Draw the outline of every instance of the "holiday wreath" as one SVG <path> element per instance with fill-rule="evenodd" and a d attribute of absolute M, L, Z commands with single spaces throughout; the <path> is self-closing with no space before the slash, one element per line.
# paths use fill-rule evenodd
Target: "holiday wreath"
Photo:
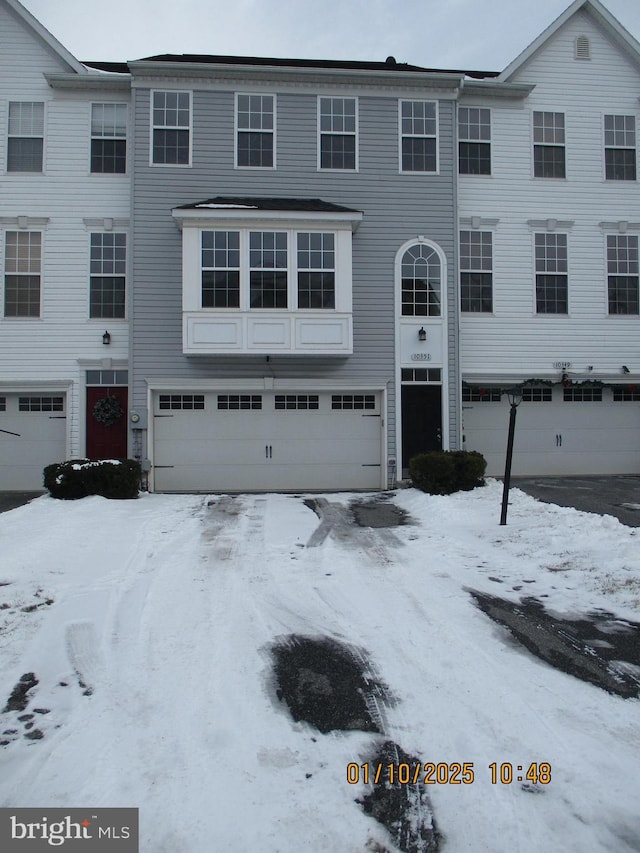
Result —
<path fill-rule="evenodd" d="M 113 425 L 123 417 L 123 411 L 117 399 L 112 396 L 105 396 L 97 401 L 93 408 L 93 415 L 95 420 L 107 427 Z"/>

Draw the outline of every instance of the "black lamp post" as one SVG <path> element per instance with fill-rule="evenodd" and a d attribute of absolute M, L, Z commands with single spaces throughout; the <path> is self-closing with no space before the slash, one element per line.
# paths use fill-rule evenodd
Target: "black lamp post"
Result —
<path fill-rule="evenodd" d="M 500 525 L 506 525 L 509 492 L 510 486 L 512 460 L 516 418 L 518 405 L 522 402 L 522 387 L 516 386 L 506 391 L 510 406 L 510 414 L 504 478 L 502 504 Z"/>

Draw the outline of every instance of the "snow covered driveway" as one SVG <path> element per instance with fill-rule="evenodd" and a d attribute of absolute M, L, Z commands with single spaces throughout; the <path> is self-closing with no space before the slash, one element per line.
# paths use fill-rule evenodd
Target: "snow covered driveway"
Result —
<path fill-rule="evenodd" d="M 46 496 L 0 517 L 0 711 L 26 674 L 24 706 L 0 714 L 0 806 L 134 806 L 139 808 L 141 853 L 348 853 L 395 850 L 385 829 L 354 802 L 367 794 L 363 765 L 380 742 L 392 740 L 408 755 L 443 768 L 428 792 L 446 853 L 585 853 L 640 851 L 640 700 L 616 696 L 555 669 L 531 655 L 476 606 L 468 589 L 517 601 L 533 595 L 553 612 L 581 614 L 600 608 L 632 622 L 640 617 L 639 533 L 614 520 L 540 503 L 513 490 L 508 527 L 498 527 L 501 485 L 491 480 L 485 489 L 437 498 L 408 489 L 391 497 L 413 522 L 390 531 L 348 525 L 341 510 L 362 495 L 328 495 L 314 500 L 322 518 L 299 496 L 143 496 L 137 501 L 54 501 Z M 272 646 L 291 635 L 324 638 L 364 650 L 393 699 L 385 708 L 384 735 L 359 730 L 322 732 L 303 721 L 294 722 L 274 683 Z M 549 764 L 552 781 L 516 779 Z M 456 784 L 456 763 L 467 765 L 466 784 Z"/>

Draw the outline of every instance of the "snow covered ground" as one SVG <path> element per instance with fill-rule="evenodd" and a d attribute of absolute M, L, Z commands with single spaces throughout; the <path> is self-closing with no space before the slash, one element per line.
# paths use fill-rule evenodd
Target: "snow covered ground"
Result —
<path fill-rule="evenodd" d="M 307 723 L 295 722 L 274 693 L 271 645 L 289 634 L 331 638 L 366 650 L 372 667 L 397 700 L 386 711 L 385 736 L 425 763 L 472 763 L 472 784 L 432 784 L 429 794 L 446 853 L 623 853 L 640 850 L 640 700 L 621 698 L 557 670 L 534 657 L 476 607 L 468 589 L 513 599 L 535 594 L 553 612 L 582 614 L 600 607 L 623 619 L 640 620 L 640 528 L 627 528 L 614 519 L 543 504 L 513 489 L 507 527 L 499 527 L 501 484 L 490 480 L 487 487 L 443 498 L 401 489 L 390 500 L 410 514 L 414 524 L 391 529 L 331 528 L 296 495 L 217 496 L 142 495 L 138 501 L 110 501 L 96 497 L 68 503 L 45 497 L 0 516 L 0 711 L 23 674 L 36 674 L 27 709 L 0 714 L 0 806 L 140 807 L 140 853 L 349 853 L 392 850 L 387 833 L 354 802 L 367 792 L 364 783 L 348 784 L 347 765 L 361 765 L 380 736 L 358 731 L 321 733 Z M 525 788 L 515 778 L 533 763 L 551 764 L 551 782 Z M 512 783 L 492 783 L 492 764 L 514 766 Z M 358 495 L 325 495 L 330 504 L 346 505 Z"/>

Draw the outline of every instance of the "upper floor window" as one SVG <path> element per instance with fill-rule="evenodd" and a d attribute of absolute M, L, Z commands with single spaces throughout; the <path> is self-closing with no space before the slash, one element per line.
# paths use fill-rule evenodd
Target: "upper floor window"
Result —
<path fill-rule="evenodd" d="M 237 129 L 236 148 L 236 165 L 242 167 L 272 168 L 274 164 L 274 131 L 275 127 L 274 114 L 274 95 L 260 95 L 238 94 L 236 98 L 236 125 Z"/>
<path fill-rule="evenodd" d="M 312 232 L 300 232 L 297 236 L 297 264 L 298 308 L 331 309 L 335 308 L 335 237 L 334 233 Z"/>
<path fill-rule="evenodd" d="M 261 309 L 265 308 L 288 309 L 292 303 L 297 309 L 334 309 L 336 305 L 336 235 L 332 232 L 260 231 L 242 230 L 205 230 L 201 232 L 201 303 L 203 308 Z"/>
<path fill-rule="evenodd" d="M 153 91 L 152 96 L 152 163 L 166 165 L 190 165 L 191 135 L 191 96 L 190 92 L 170 91 Z"/>
<path fill-rule="evenodd" d="M 125 174 L 126 168 L 127 104 L 105 103 L 93 103 L 91 107 L 91 173 Z"/>
<path fill-rule="evenodd" d="M 460 235 L 460 244 L 461 310 L 465 312 L 492 312 L 492 232 L 462 231 Z"/>
<path fill-rule="evenodd" d="M 639 315 L 639 274 L 638 251 L 638 237 L 634 235 L 607 235 L 608 305 L 609 314 L 626 315 Z"/>
<path fill-rule="evenodd" d="M 402 316 L 441 316 L 441 263 L 437 252 L 428 245 L 420 243 L 412 246 L 404 253 L 401 263 L 401 286 Z"/>
<path fill-rule="evenodd" d="M 125 318 L 126 237 L 125 233 L 99 232 L 90 235 L 90 318 Z"/>
<path fill-rule="evenodd" d="M 319 165 L 321 169 L 357 170 L 357 102 L 355 98 L 345 98 L 319 97 Z"/>
<path fill-rule="evenodd" d="M 539 233 L 535 236 L 536 305 L 536 313 L 541 314 L 568 314 L 568 278 L 567 255 L 567 234 Z"/>
<path fill-rule="evenodd" d="M 202 307 L 238 308 L 240 304 L 240 235 L 238 231 L 203 231 L 201 249 L 202 281 Z"/>
<path fill-rule="evenodd" d="M 565 159 L 565 121 L 563 113 L 533 111 L 534 166 L 534 176 L 545 178 L 566 178 Z"/>
<path fill-rule="evenodd" d="M 400 101 L 401 148 L 401 172 L 424 172 L 433 173 L 437 171 L 437 103 L 428 101 Z"/>
<path fill-rule="evenodd" d="M 287 270 L 288 266 L 287 232 L 257 232 L 251 231 L 249 235 L 249 262 L 250 308 L 287 308 L 288 284 Z"/>
<path fill-rule="evenodd" d="M 459 153 L 459 174 L 478 174 L 487 175 L 491 174 L 491 133 L 490 110 L 486 108 L 480 108 L 460 107 L 458 113 Z"/>
<path fill-rule="evenodd" d="M 635 117 L 631 115 L 604 115 L 605 175 L 607 180 L 636 180 L 636 150 Z"/>
<path fill-rule="evenodd" d="M 7 172 L 28 172 L 41 173 L 43 169 L 44 129 L 44 102 L 9 102 L 9 111 L 7 159 Z"/>
<path fill-rule="evenodd" d="M 42 236 L 40 232 L 17 231 L 7 231 L 5 236 L 4 299 L 4 317 L 40 317 L 41 271 L 41 256 Z"/>

